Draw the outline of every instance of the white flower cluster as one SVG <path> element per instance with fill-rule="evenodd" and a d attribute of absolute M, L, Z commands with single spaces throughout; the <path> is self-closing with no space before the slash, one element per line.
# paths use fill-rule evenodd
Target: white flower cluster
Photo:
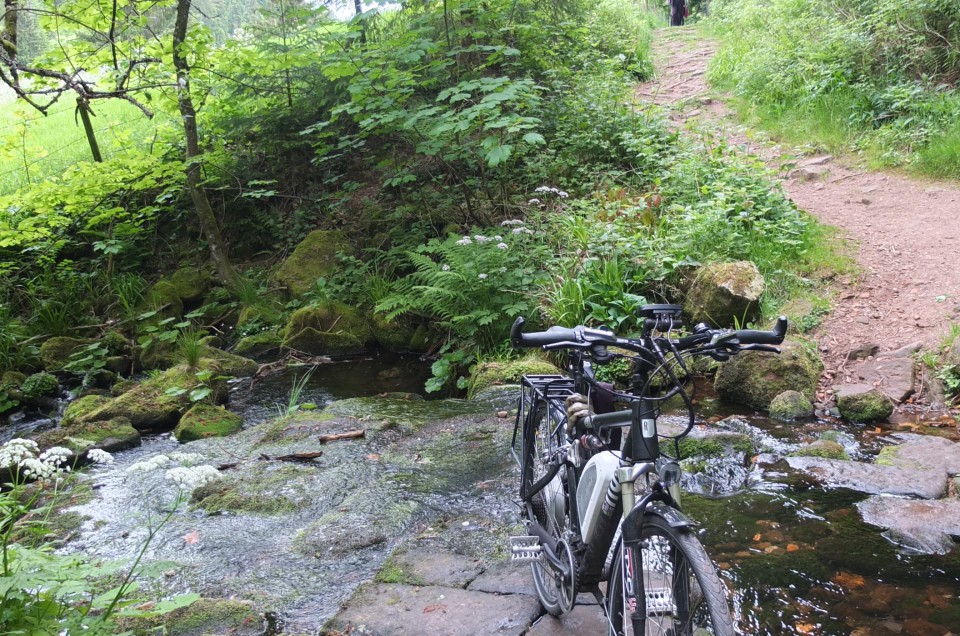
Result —
<path fill-rule="evenodd" d="M 29 458 L 34 458 L 39 449 L 36 441 L 19 438 L 15 438 L 0 447 L 0 468 L 11 468 L 20 465 L 25 460 Z"/>
<path fill-rule="evenodd" d="M 38 457 L 39 447 L 35 441 L 19 438 L 15 438 L 0 447 L 0 468 L 5 468 L 15 472 L 21 477 L 43 481 L 54 477 L 70 470 L 69 462 L 74 457 L 71 450 L 61 447 L 52 447 Z"/>
<path fill-rule="evenodd" d="M 520 226 L 524 225 L 524 221 L 517 219 L 513 219 L 509 220 L 505 220 L 501 222 L 500 226 Z"/>
<path fill-rule="evenodd" d="M 165 455 L 161 454 L 140 462 L 137 462 L 127 468 L 127 472 L 149 472 L 169 466 L 172 462 L 171 458 Z"/>
<path fill-rule="evenodd" d="M 503 250 L 507 250 L 509 246 L 505 243 L 501 242 L 496 245 L 497 249 Z"/>
<path fill-rule="evenodd" d="M 190 466 L 198 464 L 204 461 L 205 457 L 199 453 L 175 452 L 168 455 L 171 461 L 176 462 L 182 465 Z"/>
<path fill-rule="evenodd" d="M 113 463 L 113 456 L 109 453 L 101 449 L 94 448 L 87 452 L 87 456 L 88 460 L 95 464 L 109 464 Z"/>
<path fill-rule="evenodd" d="M 534 192 L 541 193 L 549 193 L 554 194 L 563 199 L 568 198 L 569 194 L 566 192 L 554 187 L 546 186 L 540 186 L 534 190 Z"/>
<path fill-rule="evenodd" d="M 211 482 L 220 479 L 221 474 L 215 467 L 208 465 L 190 467 L 182 466 L 170 469 L 166 471 L 166 478 L 173 482 L 179 487 L 184 490 L 192 490 Z"/>
<path fill-rule="evenodd" d="M 457 241 L 456 240 L 456 245 L 460 246 L 464 246 L 472 244 L 472 239 L 468 236 L 464 236 L 463 238 Z"/>
<path fill-rule="evenodd" d="M 489 276 L 485 273 L 482 273 L 478 274 L 478 279 L 483 280 L 485 279 Z"/>

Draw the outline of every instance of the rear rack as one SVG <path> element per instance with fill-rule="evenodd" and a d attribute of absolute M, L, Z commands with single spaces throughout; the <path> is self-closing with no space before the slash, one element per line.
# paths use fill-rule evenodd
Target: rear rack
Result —
<path fill-rule="evenodd" d="M 526 406 L 541 400 L 558 400 L 562 402 L 568 396 L 576 393 L 575 384 L 572 378 L 561 375 L 526 375 L 521 378 L 521 396 L 518 400 L 517 410 L 511 446 L 511 453 L 519 466 L 521 462 L 517 449 L 518 437 L 527 414 Z"/>

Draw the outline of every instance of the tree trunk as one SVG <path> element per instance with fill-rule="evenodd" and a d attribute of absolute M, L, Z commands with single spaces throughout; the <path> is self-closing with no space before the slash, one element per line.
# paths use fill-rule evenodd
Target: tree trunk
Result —
<path fill-rule="evenodd" d="M 220 280 L 230 288 L 238 283 L 238 276 L 229 259 L 227 246 L 223 240 L 212 207 L 200 182 L 201 158 L 195 108 L 193 104 L 190 91 L 189 66 L 184 48 L 191 4 L 191 0 L 178 0 L 176 20 L 173 35 L 173 62 L 176 70 L 179 107 L 183 121 L 186 146 L 185 156 L 187 185 L 198 216 L 201 228 L 207 240 L 214 263 Z"/>
<path fill-rule="evenodd" d="M 15 65 L 18 56 L 17 41 L 18 0 L 4 0 L 4 11 L 2 29 L 0 29 L 0 46 L 2 46 L 5 56 L 9 61 L 8 65 L 14 81 L 17 81 L 17 71 Z"/>

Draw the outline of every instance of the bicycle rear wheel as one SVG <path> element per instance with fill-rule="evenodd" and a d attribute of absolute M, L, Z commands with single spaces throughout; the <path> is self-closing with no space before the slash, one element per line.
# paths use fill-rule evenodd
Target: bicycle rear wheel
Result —
<path fill-rule="evenodd" d="M 524 443 L 521 494 L 528 492 L 531 486 L 548 474 L 550 464 L 556 457 L 566 418 L 558 406 L 539 399 L 529 413 L 524 428 Z M 534 494 L 530 501 L 533 517 L 554 538 L 561 539 L 565 528 L 569 527 L 566 474 L 562 468 L 540 491 Z M 573 583 L 569 576 L 565 576 L 550 564 L 542 552 L 539 559 L 531 565 L 536 592 L 545 610 L 552 615 L 559 615 L 571 608 L 574 600 Z M 568 549 L 560 555 L 571 562 L 572 558 Z"/>
<path fill-rule="evenodd" d="M 609 636 L 708 636 L 734 636 L 734 630 L 724 587 L 711 560 L 698 540 L 689 529 L 673 528 L 657 515 L 646 515 L 643 519 L 640 547 L 634 550 L 634 580 L 625 582 L 637 587 L 638 613 L 641 618 L 634 625 L 628 612 L 624 611 L 626 597 L 622 555 L 623 543 L 619 540 L 611 565 L 606 592 L 605 607 L 609 621 L 608 632 Z"/>

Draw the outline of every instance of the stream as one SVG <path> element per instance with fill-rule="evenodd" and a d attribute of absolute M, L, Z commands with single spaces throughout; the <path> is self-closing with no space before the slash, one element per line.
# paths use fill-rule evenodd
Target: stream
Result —
<path fill-rule="evenodd" d="M 234 436 L 180 444 L 169 435 L 147 437 L 139 448 L 115 454 L 115 463 L 82 471 L 82 484 L 89 488 L 86 500 L 68 511 L 87 517 L 60 549 L 110 559 L 130 559 L 147 543 L 148 533 L 170 515 L 147 547 L 145 589 L 165 595 L 193 590 L 205 596 L 247 599 L 278 615 L 277 633 L 316 633 L 360 584 L 371 580 L 393 550 L 429 538 L 486 563 L 505 558 L 504 537 L 518 529 L 514 495 L 516 471 L 508 450 L 514 419 L 491 417 L 511 401 L 504 393 L 477 401 L 400 400 L 398 393 L 419 391 L 430 370 L 414 359 L 378 358 L 323 365 L 314 372 L 300 399 L 317 405 L 317 410 L 299 414 L 278 434 L 264 436 L 262 423 L 274 419 L 301 368 L 250 386 L 249 381 L 232 386 L 230 408 L 245 415 L 245 430 Z M 925 556 L 900 549 L 860 520 L 855 504 L 866 495 L 823 487 L 788 467 L 781 456 L 827 430 L 838 429 L 851 457 L 868 459 L 886 445 L 886 430 L 845 427 L 824 420 L 801 424 L 723 413 L 719 426 L 750 432 L 761 450 L 747 468 L 718 470 L 716 480 L 691 479 L 687 485 L 706 494 L 685 494 L 684 509 L 703 526 L 702 538 L 734 592 L 733 603 L 741 633 L 757 635 L 806 634 L 830 635 L 943 634 L 960 631 L 960 550 L 944 556 Z M 164 467 L 236 464 L 223 472 L 221 491 L 235 497 L 232 507 L 178 503 L 178 489 L 160 470 L 140 470 L 153 463 Z M 367 428 L 366 440 L 326 443 L 321 457 L 308 463 L 267 461 L 280 453 L 316 450 L 309 437 L 283 437 L 304 427 L 333 426 Z M 717 479 L 737 481 L 723 497 L 705 496 L 725 491 Z M 383 394 L 379 401 L 355 400 Z"/>

